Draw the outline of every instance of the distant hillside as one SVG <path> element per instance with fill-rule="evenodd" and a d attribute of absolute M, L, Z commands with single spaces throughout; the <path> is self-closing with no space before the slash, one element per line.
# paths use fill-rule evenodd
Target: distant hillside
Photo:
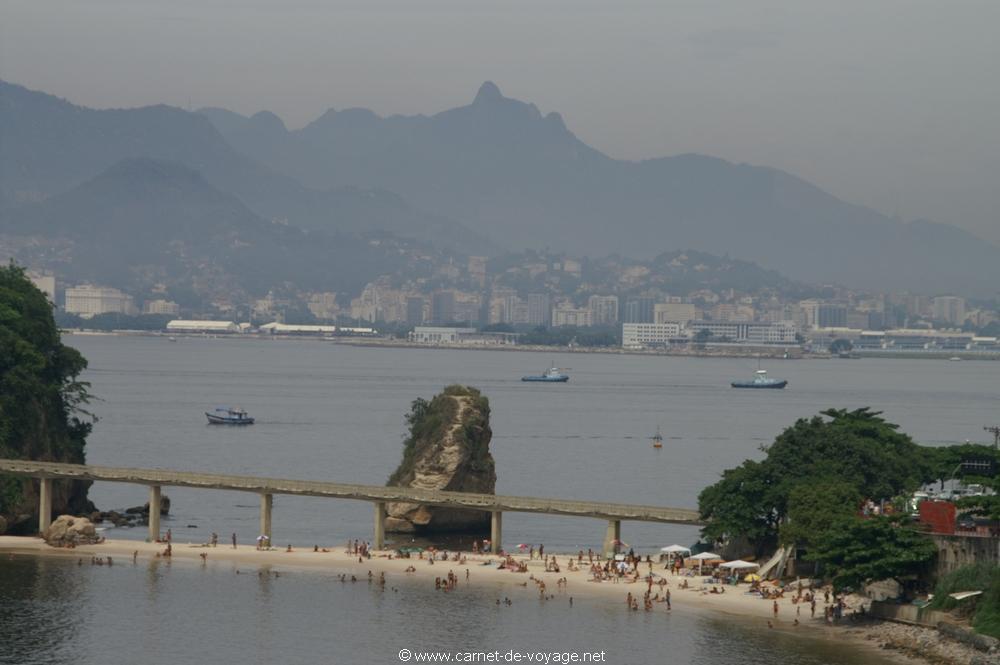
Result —
<path fill-rule="evenodd" d="M 92 180 L 41 202 L 0 212 L 0 250 L 28 264 L 45 266 L 70 281 L 87 281 L 116 286 L 141 295 L 161 283 L 177 299 L 190 301 L 194 296 L 206 302 L 245 302 L 248 296 L 263 296 L 273 287 L 312 290 L 336 290 L 357 293 L 367 281 L 405 267 L 419 274 L 422 266 L 397 239 L 305 231 L 292 226 L 263 220 L 233 196 L 215 189 L 198 173 L 177 163 L 143 159 L 120 161 Z"/>
<path fill-rule="evenodd" d="M 513 249 L 545 246 L 579 255 L 619 254 L 647 258 L 671 248 L 688 247 L 720 254 L 727 253 L 777 269 L 797 279 L 882 289 L 993 294 L 1000 276 L 995 258 L 998 248 L 956 227 L 928 222 L 904 223 L 840 200 L 787 172 L 691 154 L 636 162 L 614 160 L 579 141 L 556 112 L 543 115 L 534 105 L 504 97 L 494 84 L 486 82 L 471 104 L 429 116 L 381 117 L 366 109 L 330 110 L 301 130 L 288 131 L 278 117 L 264 111 L 249 118 L 217 109 L 202 111 L 238 150 L 312 187 L 353 186 L 390 189 L 421 209 L 455 219 Z"/>
<path fill-rule="evenodd" d="M 301 227 L 336 232 L 358 232 L 385 231 L 471 252 L 489 252 L 493 248 L 479 235 L 442 216 L 416 211 L 397 195 L 379 188 L 333 187 L 308 188 L 287 175 L 280 174 L 233 149 L 204 116 L 164 105 L 126 110 L 95 110 L 77 106 L 52 96 L 0 81 L 0 205 L 10 206 L 40 200 L 69 190 L 124 159 L 144 158 L 171 161 L 200 172 L 215 188 L 235 195 L 256 213 L 266 219 L 283 219 Z"/>

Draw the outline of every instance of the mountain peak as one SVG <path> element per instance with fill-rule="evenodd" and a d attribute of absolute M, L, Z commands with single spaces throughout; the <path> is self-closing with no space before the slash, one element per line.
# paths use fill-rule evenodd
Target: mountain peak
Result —
<path fill-rule="evenodd" d="M 486 81 L 481 85 L 473 102 L 473 104 L 483 104 L 493 102 L 504 98 L 498 86 L 491 81 Z"/>

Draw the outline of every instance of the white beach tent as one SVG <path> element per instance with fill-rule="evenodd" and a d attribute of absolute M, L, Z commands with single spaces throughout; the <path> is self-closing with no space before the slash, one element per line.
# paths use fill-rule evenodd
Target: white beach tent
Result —
<path fill-rule="evenodd" d="M 735 560 L 733 561 L 727 562 L 720 564 L 720 568 L 727 568 L 731 570 L 735 570 L 754 569 L 759 568 L 759 564 L 741 560 Z"/>
<path fill-rule="evenodd" d="M 676 544 L 664 547 L 660 550 L 662 553 L 675 554 L 686 552 L 686 553 L 690 554 L 691 550 L 688 548 Z"/>
<path fill-rule="evenodd" d="M 710 552 L 703 552 L 688 558 L 699 561 L 699 567 L 698 574 L 701 575 L 702 567 L 704 561 L 711 560 L 720 560 L 723 558 L 717 554 Z"/>

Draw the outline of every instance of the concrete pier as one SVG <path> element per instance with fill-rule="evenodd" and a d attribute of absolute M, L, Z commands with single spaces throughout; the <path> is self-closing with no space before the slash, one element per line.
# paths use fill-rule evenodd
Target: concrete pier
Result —
<path fill-rule="evenodd" d="M 385 543 L 385 522 L 387 515 L 386 502 L 374 502 L 374 532 L 373 549 L 377 551 L 384 549 Z"/>
<path fill-rule="evenodd" d="M 266 493 L 261 494 L 260 515 L 260 535 L 266 536 L 269 545 L 271 541 L 272 528 L 273 494 Z"/>
<path fill-rule="evenodd" d="M 396 487 L 346 484 L 328 482 L 198 473 L 161 469 L 136 469 L 22 460 L 0 459 L 0 473 L 41 479 L 39 528 L 47 527 L 51 518 L 53 479 L 145 484 L 150 488 L 149 537 L 152 542 L 160 538 L 161 486 L 167 486 L 251 492 L 261 496 L 261 533 L 271 536 L 272 501 L 275 494 L 367 501 L 376 505 L 374 546 L 379 549 L 384 547 L 385 506 L 390 502 L 411 503 L 491 512 L 492 551 L 499 552 L 502 547 L 502 512 L 517 512 L 603 519 L 608 521 L 604 544 L 605 553 L 613 553 L 615 540 L 620 540 L 620 524 L 624 520 L 699 526 L 703 523 L 698 512 L 692 509 L 546 498 L 498 495 Z"/>
<path fill-rule="evenodd" d="M 149 510 L 148 519 L 148 532 L 150 542 L 157 542 L 160 538 L 161 497 L 161 487 L 153 484 L 150 488 Z"/>
<path fill-rule="evenodd" d="M 495 554 L 499 554 L 502 548 L 502 512 L 498 511 L 491 512 L 491 552 Z"/>
<path fill-rule="evenodd" d="M 621 539 L 621 520 L 609 520 L 607 526 L 603 547 L 605 556 L 614 555 L 617 542 Z"/>
<path fill-rule="evenodd" d="M 52 511 L 52 502 L 53 482 L 51 478 L 41 478 L 39 488 L 39 497 L 40 501 L 39 510 L 39 533 L 44 533 L 51 523 Z"/>

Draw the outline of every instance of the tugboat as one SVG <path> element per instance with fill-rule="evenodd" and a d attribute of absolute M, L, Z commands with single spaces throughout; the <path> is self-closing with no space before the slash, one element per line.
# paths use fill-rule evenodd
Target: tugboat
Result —
<path fill-rule="evenodd" d="M 663 438 L 660 431 L 660 427 L 658 425 L 656 433 L 652 439 L 654 449 L 661 449 L 663 444 Z"/>
<path fill-rule="evenodd" d="M 734 388 L 769 389 L 784 389 L 789 382 L 786 380 L 773 379 L 767 377 L 767 371 L 762 369 L 758 369 L 753 380 L 747 381 L 735 381 L 730 384 Z"/>
<path fill-rule="evenodd" d="M 521 380 L 525 382 L 552 382 L 563 383 L 569 381 L 569 376 L 564 374 L 560 368 L 553 366 L 540 375 L 533 375 L 523 376 Z"/>
<path fill-rule="evenodd" d="M 227 407 L 218 407 L 212 412 L 204 412 L 210 425 L 254 425 L 255 419 L 248 416 L 247 412 L 241 408 Z"/>

